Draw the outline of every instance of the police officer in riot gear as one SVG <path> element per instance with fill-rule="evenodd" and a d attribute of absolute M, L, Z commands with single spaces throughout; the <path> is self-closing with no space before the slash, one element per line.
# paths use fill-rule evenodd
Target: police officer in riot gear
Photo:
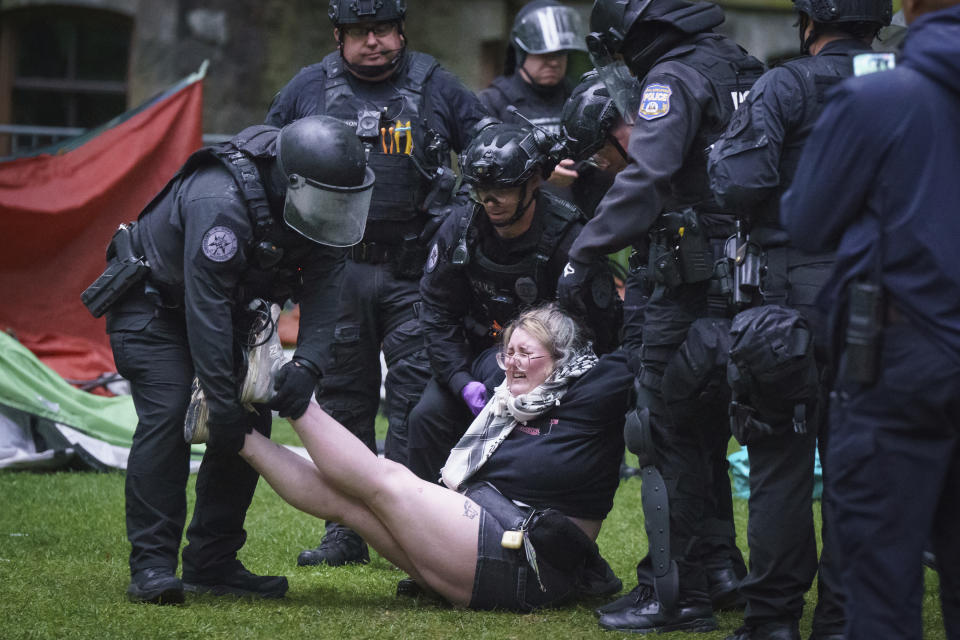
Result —
<path fill-rule="evenodd" d="M 802 56 L 768 71 L 756 84 L 711 151 L 708 167 L 713 190 L 721 204 L 742 215 L 741 245 L 762 251 L 763 274 L 759 289 L 742 297 L 741 307 L 769 306 L 749 311 L 757 317 L 749 321 L 744 313 L 734 319 L 734 330 L 746 329 L 741 343 L 733 351 L 753 352 L 749 341 L 791 343 L 792 330 L 802 318 L 812 339 L 817 369 L 811 373 L 814 382 L 824 377 L 828 365 L 824 318 L 813 302 L 829 275 L 834 258 L 832 253 L 807 253 L 790 244 L 779 222 L 779 198 L 791 183 L 804 145 L 825 103 L 827 90 L 854 72 L 853 57 L 870 51 L 870 44 L 879 29 L 891 20 L 891 0 L 834 0 L 824 3 L 796 0 Z M 754 370 L 750 380 L 761 381 L 764 364 L 746 356 L 737 358 L 731 382 L 737 395 L 734 434 L 747 448 L 751 466 L 748 538 L 752 569 L 739 588 L 747 603 L 744 624 L 732 637 L 741 640 L 764 638 L 799 638 L 798 625 L 806 593 L 818 568 L 811 504 L 815 445 L 818 441 L 823 462 L 830 454 L 823 422 L 826 388 L 817 384 L 808 386 L 808 397 L 796 397 L 802 376 L 793 375 L 779 387 L 770 379 L 762 392 L 737 379 L 746 368 Z M 823 509 L 823 551 L 819 560 L 818 597 L 811 639 L 842 638 L 844 618 L 829 509 Z M 804 426 L 800 429 L 793 408 L 803 406 Z M 762 320 L 764 328 L 754 332 L 749 325 Z"/>
<path fill-rule="evenodd" d="M 645 521 L 651 553 L 638 566 L 638 588 L 600 611 L 601 628 L 642 632 L 679 629 L 708 630 L 715 627 L 704 564 L 693 541 L 701 537 L 733 539 L 732 518 L 705 522 L 714 468 L 724 464 L 728 434 L 709 427 L 724 423 L 726 406 L 720 363 L 727 305 L 712 291 L 713 268 L 721 240 L 734 229 L 733 217 L 716 205 L 708 185 L 703 150 L 715 139 L 763 67 L 730 40 L 712 31 L 724 18 L 718 5 L 677 0 L 596 0 L 592 11 L 588 46 L 613 100 L 622 100 L 625 83 L 632 82 L 620 59 L 643 87 L 627 152 L 630 160 L 570 250 L 570 263 L 557 287 L 561 303 L 576 308 L 584 293 L 583 264 L 597 256 L 635 244 L 641 254 L 647 253 L 647 234 L 653 232 L 649 276 L 657 284 L 645 309 L 639 355 L 638 408 L 627 416 L 626 443 L 638 454 L 642 467 Z M 672 362 L 679 379 L 702 374 L 702 385 L 693 396 L 674 401 L 692 387 L 677 383 L 670 398 L 664 398 L 664 373 Z M 715 573 L 729 594 L 736 583 L 734 560 Z M 680 348 L 690 338 L 686 350 L 710 359 L 684 368 L 687 356 Z"/>
<path fill-rule="evenodd" d="M 565 106 L 562 126 L 568 148 L 575 159 L 591 158 L 591 164 L 614 176 L 625 168 L 631 127 L 623 117 L 609 90 L 595 71 L 584 75 Z M 735 590 L 737 580 L 747 573 L 745 563 L 732 535 L 711 535 L 704 533 L 698 540 L 698 553 L 707 570 L 709 594 L 715 610 L 740 606 L 741 601 Z M 642 340 L 643 314 L 650 292 L 646 271 L 648 255 L 634 252 L 630 259 L 632 276 L 627 279 L 624 301 L 624 332 L 622 338 L 622 347 L 638 356 Z M 705 508 L 704 520 L 711 523 L 710 531 L 733 532 L 731 495 L 729 490 L 727 458 L 717 458 L 712 467 L 713 479 L 708 488 L 711 494 Z M 634 114 L 639 108 L 640 88 L 637 84 L 635 95 L 622 95 L 626 100 L 624 110 Z M 652 585 L 653 575 L 648 572 L 642 577 L 645 584 Z M 719 432 L 726 429 L 726 420 L 720 420 L 717 425 Z M 589 175 L 581 170 L 581 176 Z"/>
<path fill-rule="evenodd" d="M 478 96 L 491 115 L 505 122 L 521 125 L 527 124 L 507 111 L 508 106 L 513 106 L 532 122 L 554 134 L 558 134 L 560 129 L 560 114 L 565 101 L 570 95 L 572 87 L 566 77 L 569 52 L 580 51 L 586 53 L 585 34 L 579 14 L 573 8 L 565 6 L 554 0 L 534 0 L 521 8 L 515 18 L 511 32 L 504 75 L 496 77 L 489 87 L 479 92 Z"/>
<path fill-rule="evenodd" d="M 566 100 L 571 94 L 572 86 L 566 77 L 569 55 L 577 51 L 586 53 L 585 33 L 580 16 L 574 8 L 563 5 L 556 0 L 534 0 L 524 5 L 516 15 L 511 31 L 503 75 L 494 79 L 490 86 L 478 93 L 478 97 L 490 114 L 504 122 L 525 125 L 528 121 L 554 134 L 559 134 L 561 111 Z M 563 160 L 550 176 L 548 189 L 567 199 L 570 194 L 562 188 L 569 186 L 577 177 L 571 160 Z M 523 119 L 507 110 L 512 106 L 522 114 Z"/>
<path fill-rule="evenodd" d="M 131 600 L 157 603 L 182 602 L 184 590 L 282 598 L 288 581 L 282 576 L 257 576 L 246 570 L 235 555 L 246 539 L 243 524 L 259 475 L 236 454 L 252 428 L 269 435 L 272 407 L 285 417 L 303 414 L 316 386 L 322 354 L 333 334 L 333 307 L 339 290 L 347 246 L 362 236 L 373 179 L 361 146 L 347 127 L 333 118 L 313 116 L 280 129 L 263 125 L 247 128 L 229 142 L 197 151 L 140 215 L 128 237 L 130 250 L 150 266 L 144 277 L 107 308 L 107 326 L 118 371 L 130 381 L 139 419 L 126 468 L 126 519 L 132 579 L 127 593 Z M 257 298 L 282 304 L 287 298 L 299 301 L 304 312 L 294 358 L 278 372 L 274 399 L 250 412 L 241 405 L 238 390 L 244 374 L 241 346 L 250 328 L 247 305 Z M 196 503 L 183 554 L 183 582 L 175 576 L 187 505 L 184 491 L 189 471 L 189 446 L 184 440 L 184 421 L 195 374 L 207 399 L 209 439 L 196 483 Z"/>
<path fill-rule="evenodd" d="M 447 456 L 473 418 L 483 408 L 489 392 L 504 378 L 495 361 L 498 333 L 524 309 L 555 298 L 556 281 L 567 259 L 568 248 L 583 226 L 584 218 L 577 208 L 540 188 L 563 151 L 544 132 L 497 122 L 482 129 L 460 157 L 461 176 L 469 188 L 473 202 L 450 215 L 436 234 L 421 280 L 421 321 L 434 374 L 410 419 L 410 469 L 426 480 L 436 480 Z M 600 352 L 614 348 L 619 307 L 611 274 L 602 262 L 593 265 L 588 324 L 605 334 L 594 336 Z"/>
<path fill-rule="evenodd" d="M 381 375 L 380 351 L 387 365 L 385 413 L 389 423 L 385 455 L 392 460 L 406 463 L 406 420 L 431 374 L 414 310 L 429 238 L 439 224 L 456 179 L 449 165 L 449 150 L 460 151 L 467 144 L 471 127 L 486 114 L 476 97 L 429 55 L 407 49 L 404 27 L 405 0 L 330 0 L 329 14 L 339 48 L 318 63 L 305 68 L 280 91 L 268 113 L 266 123 L 280 125 L 311 114 L 327 114 L 348 123 L 369 151 L 370 163 L 377 175 L 366 233 L 349 253 L 332 346 L 322 366 L 325 376 L 317 398 L 326 411 L 360 437 L 372 450 L 376 448 L 374 425 L 380 402 Z M 364 540 L 348 529 L 330 521 L 320 547 L 300 553 L 298 565 L 325 563 L 332 565 L 369 561 Z"/>

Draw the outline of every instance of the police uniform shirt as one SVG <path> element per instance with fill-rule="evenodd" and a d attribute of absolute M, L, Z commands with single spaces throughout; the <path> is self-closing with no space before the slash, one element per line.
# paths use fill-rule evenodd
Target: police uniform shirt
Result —
<path fill-rule="evenodd" d="M 629 245 L 645 243 L 648 231 L 661 212 L 702 203 L 714 203 L 707 179 L 705 150 L 709 135 L 719 134 L 741 95 L 718 95 L 713 84 L 699 71 L 687 64 L 694 56 L 723 63 L 749 60 L 735 43 L 720 35 L 705 32 L 694 37 L 694 42 L 676 47 L 660 58 L 644 79 L 641 103 L 628 146 L 628 165 L 617 177 L 591 219 L 571 249 L 571 257 L 580 263 L 589 263 L 597 257 L 618 251 Z M 709 234 L 711 221 L 705 216 L 703 222 Z"/>
<path fill-rule="evenodd" d="M 554 508 L 569 516 L 602 521 L 612 508 L 614 495 L 619 483 L 619 470 L 624 448 L 623 432 L 624 416 L 631 401 L 633 376 L 627 365 L 627 356 L 623 351 L 600 357 L 598 364 L 574 382 L 557 407 L 537 419 L 518 424 L 471 480 L 490 482 L 507 497 L 538 508 Z"/>
<path fill-rule="evenodd" d="M 181 294 L 188 340 L 195 369 L 208 401 L 211 423 L 230 423 L 242 414 L 237 394 L 234 329 L 236 312 L 255 296 L 269 296 L 270 286 L 249 292 L 249 278 L 253 270 L 251 247 L 254 236 L 253 225 L 246 201 L 233 178 L 222 166 L 205 166 L 185 177 L 177 188 L 155 203 L 140 219 L 140 237 L 151 266 L 151 276 L 167 290 Z M 287 261 L 294 260 L 285 271 L 287 277 L 298 282 L 285 283 L 283 288 L 301 293 L 301 325 L 296 355 L 316 364 L 320 363 L 320 354 L 332 337 L 334 316 L 328 312 L 335 306 L 345 255 L 343 250 L 320 246 L 291 232 L 284 233 Z"/>

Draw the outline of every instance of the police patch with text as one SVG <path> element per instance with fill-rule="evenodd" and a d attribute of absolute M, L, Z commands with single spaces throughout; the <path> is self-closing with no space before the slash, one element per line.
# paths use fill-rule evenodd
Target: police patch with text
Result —
<path fill-rule="evenodd" d="M 672 90 L 669 85 L 655 83 L 649 85 L 644 89 L 638 114 L 642 118 L 649 121 L 662 117 L 668 114 L 670 109 L 670 98 L 672 94 Z"/>

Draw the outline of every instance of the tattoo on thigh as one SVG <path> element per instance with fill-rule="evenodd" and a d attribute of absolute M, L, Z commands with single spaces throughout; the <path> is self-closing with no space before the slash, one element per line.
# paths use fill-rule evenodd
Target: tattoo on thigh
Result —
<path fill-rule="evenodd" d="M 471 519 L 475 519 L 479 515 L 479 511 L 473 506 L 469 500 L 465 500 L 464 505 L 464 517 Z"/>

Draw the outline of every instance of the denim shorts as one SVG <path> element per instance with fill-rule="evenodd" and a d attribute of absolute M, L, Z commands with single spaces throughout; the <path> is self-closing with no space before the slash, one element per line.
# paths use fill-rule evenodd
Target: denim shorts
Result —
<path fill-rule="evenodd" d="M 504 528 L 486 509 L 481 508 L 480 525 L 478 539 L 478 556 L 470 608 L 481 610 L 500 609 L 518 611 L 528 611 L 539 608 L 560 605 L 576 597 L 576 577 L 573 573 L 561 571 L 542 561 L 539 562 L 540 582 L 527 561 L 523 547 L 515 549 L 504 548 L 501 544 Z"/>

